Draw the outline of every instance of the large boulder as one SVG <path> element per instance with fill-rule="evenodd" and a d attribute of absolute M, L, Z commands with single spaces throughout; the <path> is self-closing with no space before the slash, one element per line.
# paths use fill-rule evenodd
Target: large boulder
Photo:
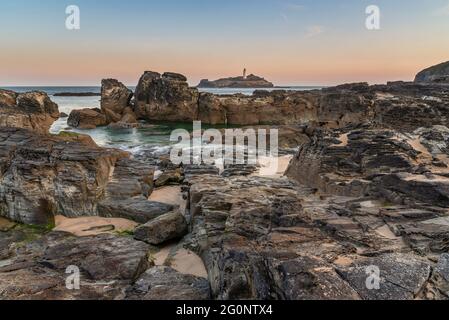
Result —
<path fill-rule="evenodd" d="M 93 143 L 91 139 L 78 139 L 70 135 L 51 136 L 37 135 L 33 132 L 28 130 L 12 128 L 0 128 L 0 196 L 0 216 L 4 216 L 15 221 L 30 224 L 52 224 L 55 215 L 63 215 L 67 217 L 92 216 L 99 216 L 99 205 L 101 201 L 117 202 L 111 207 L 124 212 L 119 215 L 144 222 L 149 220 L 140 220 L 140 214 L 133 215 L 132 210 L 135 206 L 139 206 L 141 202 L 131 200 L 139 196 L 145 199 L 144 204 L 152 189 L 154 168 L 140 161 L 129 159 L 130 155 L 120 150 L 100 148 Z M 170 211 L 172 207 L 168 205 L 166 211 L 161 211 L 160 214 Z M 122 201 L 128 201 L 129 205 L 121 206 Z"/>
<path fill-rule="evenodd" d="M 135 112 L 138 118 L 153 121 L 180 121 L 180 122 L 197 120 L 198 115 L 198 90 L 194 88 L 190 88 L 186 80 L 185 76 L 179 74 L 166 72 L 161 76 L 158 72 L 147 71 L 141 77 L 135 91 Z"/>
<path fill-rule="evenodd" d="M 139 227 L 135 231 L 135 239 L 146 242 L 153 245 L 159 245 L 165 242 L 173 239 L 177 239 L 182 237 L 186 234 L 187 230 L 187 223 L 184 217 L 181 212 L 178 210 L 160 216 Z"/>
<path fill-rule="evenodd" d="M 119 121 L 126 108 L 130 107 L 131 100 L 133 96 L 133 92 L 129 89 L 122 83 L 114 79 L 102 79 L 101 100 L 101 110 L 106 116 L 108 123 L 115 122 Z"/>
<path fill-rule="evenodd" d="M 414 81 L 419 83 L 422 82 L 449 83 L 449 61 L 445 62 L 425 69 L 417 74 Z"/>
<path fill-rule="evenodd" d="M 87 215 L 96 215 L 96 205 L 102 195 L 110 176 L 110 172 L 118 159 L 124 156 L 123 152 L 104 149 L 94 146 L 72 141 L 59 137 L 49 137 L 37 135 L 31 131 L 21 129 L 1 128 L 0 132 L 2 153 L 0 160 L 1 165 L 0 190 L 0 214 L 16 221 L 31 224 L 46 224 L 51 222 L 55 214 L 61 214 L 69 217 Z"/>
<path fill-rule="evenodd" d="M 99 203 L 98 208 L 99 215 L 103 217 L 112 217 L 129 219 L 143 224 L 148 222 L 169 212 L 175 208 L 172 205 L 151 201 L 143 197 L 134 197 L 136 198 L 120 199 L 108 199 Z"/>
<path fill-rule="evenodd" d="M 84 129 L 93 129 L 99 126 L 103 126 L 107 125 L 107 120 L 105 115 L 98 109 L 90 109 L 86 108 L 86 109 L 77 110 L 73 110 L 70 115 L 67 121 L 68 125 L 75 128 Z"/>
<path fill-rule="evenodd" d="M 58 105 L 51 100 L 46 93 L 37 91 L 18 94 L 12 91 L 0 89 L 0 127 L 13 127 L 30 129 L 39 133 L 47 134 L 54 121 L 56 121 L 59 117 Z"/>

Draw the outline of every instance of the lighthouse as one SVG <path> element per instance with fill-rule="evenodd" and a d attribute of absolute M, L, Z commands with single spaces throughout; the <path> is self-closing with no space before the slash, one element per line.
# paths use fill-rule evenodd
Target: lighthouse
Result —
<path fill-rule="evenodd" d="M 247 72 L 246 68 L 244 68 L 243 73 L 243 79 L 246 80 L 247 76 L 246 77 L 246 72 Z"/>

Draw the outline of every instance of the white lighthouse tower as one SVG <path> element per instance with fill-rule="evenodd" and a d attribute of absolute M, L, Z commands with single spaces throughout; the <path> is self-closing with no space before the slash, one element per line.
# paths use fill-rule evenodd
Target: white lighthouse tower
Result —
<path fill-rule="evenodd" d="M 247 71 L 246 68 L 244 68 L 243 73 L 243 79 L 246 80 L 247 78 L 247 74 L 246 76 Z"/>

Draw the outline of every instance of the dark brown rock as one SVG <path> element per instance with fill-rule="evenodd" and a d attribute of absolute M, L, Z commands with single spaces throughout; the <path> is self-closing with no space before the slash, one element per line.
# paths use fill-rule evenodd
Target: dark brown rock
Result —
<path fill-rule="evenodd" d="M 135 91 L 135 113 L 139 119 L 145 119 L 151 121 L 192 121 L 197 119 L 198 115 L 198 98 L 199 94 L 197 89 L 190 88 L 183 75 L 171 73 L 166 73 L 161 76 L 157 73 L 149 71 L 144 73 L 140 79 Z"/>
<path fill-rule="evenodd" d="M 76 128 L 83 129 L 93 129 L 99 126 L 103 126 L 107 125 L 107 121 L 105 115 L 101 113 L 101 110 L 97 109 L 83 109 L 79 110 L 74 110 L 71 112 L 67 122 L 69 126 Z"/>
<path fill-rule="evenodd" d="M 187 224 L 185 219 L 181 212 L 178 210 L 160 216 L 150 221 L 143 225 L 138 227 L 135 231 L 134 235 L 135 239 L 146 242 L 153 245 L 159 245 L 170 240 L 178 239 L 184 236 L 187 232 Z"/>
<path fill-rule="evenodd" d="M 125 300 L 206 300 L 210 299 L 210 290 L 208 281 L 206 279 L 197 277 L 190 275 L 184 275 L 172 269 L 172 268 L 160 266 L 151 268 L 140 277 L 132 287 L 127 290 Z"/>
<path fill-rule="evenodd" d="M 42 134 L 47 134 L 51 126 L 59 117 L 58 105 L 51 101 L 47 94 L 42 92 L 29 92 L 20 94 L 7 90 L 0 89 L 0 127 L 12 127 L 29 129 Z"/>
<path fill-rule="evenodd" d="M 101 102 L 101 110 L 106 116 L 108 123 L 115 122 L 119 121 L 124 111 L 130 104 L 133 94 L 131 90 L 127 88 L 124 84 L 114 79 L 102 79 Z M 114 115 L 119 115 L 117 117 Z"/>

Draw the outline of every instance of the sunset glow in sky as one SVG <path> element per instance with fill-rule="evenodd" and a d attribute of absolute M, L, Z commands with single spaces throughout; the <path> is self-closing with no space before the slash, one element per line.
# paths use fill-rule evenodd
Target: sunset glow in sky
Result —
<path fill-rule="evenodd" d="M 449 0 L 293 0 L 289 1 L 271 0 L 166 0 L 162 1 L 140 0 L 69 0 L 0 0 L 0 86 L 27 85 L 99 85 L 102 78 L 116 78 L 129 85 L 136 85 L 140 75 L 146 70 L 179 72 L 185 74 L 193 86 L 203 78 L 211 79 L 239 75 L 245 66 L 250 73 L 263 76 L 277 85 L 329 85 L 347 82 L 364 81 L 379 83 L 391 80 L 412 80 L 419 69 L 449 60 Z M 365 8 L 372 3 L 381 8 L 381 30 L 370 31 L 365 28 Z M 81 30 L 71 32 L 65 28 L 65 8 L 69 5 L 78 5 L 81 12 Z"/>

